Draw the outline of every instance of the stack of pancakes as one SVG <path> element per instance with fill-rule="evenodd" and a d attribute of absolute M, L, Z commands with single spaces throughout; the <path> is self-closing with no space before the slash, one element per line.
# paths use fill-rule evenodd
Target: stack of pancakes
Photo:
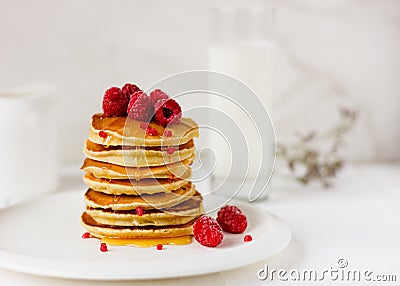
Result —
<path fill-rule="evenodd" d="M 203 212 L 202 196 L 196 190 L 190 180 L 192 163 L 195 155 L 194 137 L 198 137 L 198 126 L 194 121 L 188 118 L 181 118 L 180 123 L 165 128 L 157 123 L 150 122 L 148 126 L 144 123 L 131 120 L 126 117 L 106 117 L 101 114 L 94 114 L 92 119 L 89 137 L 85 144 L 84 151 L 86 158 L 82 167 L 85 172 L 84 179 L 89 188 L 85 195 L 86 208 L 81 217 L 82 224 L 92 236 L 100 238 L 135 239 L 158 238 L 169 238 L 192 235 L 192 226 L 194 222 Z M 146 133 L 147 128 L 156 129 L 158 135 L 150 135 Z"/>

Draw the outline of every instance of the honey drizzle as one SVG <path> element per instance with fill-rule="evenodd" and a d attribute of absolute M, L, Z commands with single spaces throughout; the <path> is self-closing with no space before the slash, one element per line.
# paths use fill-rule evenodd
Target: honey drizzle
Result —
<path fill-rule="evenodd" d="M 192 236 L 188 235 L 184 236 L 165 238 L 140 238 L 134 239 L 112 238 L 101 238 L 101 242 L 111 246 L 132 246 L 145 248 L 146 247 L 153 247 L 159 244 L 168 245 L 186 245 L 192 243 Z"/>

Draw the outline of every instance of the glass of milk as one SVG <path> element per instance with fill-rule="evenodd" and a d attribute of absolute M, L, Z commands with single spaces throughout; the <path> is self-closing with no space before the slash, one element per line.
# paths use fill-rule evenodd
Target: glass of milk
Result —
<path fill-rule="evenodd" d="M 225 73 L 241 81 L 251 89 L 259 98 L 267 111 L 270 106 L 273 90 L 273 69 L 275 54 L 275 45 L 272 39 L 272 33 L 274 18 L 274 12 L 272 8 L 258 7 L 248 7 L 244 8 L 222 7 L 212 11 L 213 15 L 212 30 L 213 37 L 208 49 L 208 70 Z M 216 163 L 212 178 L 215 185 L 225 184 L 222 192 L 229 196 L 234 188 L 241 184 L 234 180 L 243 180 L 243 168 L 237 164 L 233 164 L 229 157 L 234 155 L 238 161 L 248 165 L 247 174 L 247 179 L 237 197 L 246 199 L 256 179 L 262 179 L 269 180 L 271 175 L 275 157 L 275 144 L 261 146 L 256 127 L 245 112 L 236 104 L 232 104 L 217 97 L 210 97 L 210 106 L 219 109 L 232 119 L 238 127 L 237 138 L 244 137 L 247 146 L 235 146 L 235 144 L 243 144 L 243 140 L 234 140 L 227 143 L 222 137 L 214 136 L 209 136 L 209 143 L 216 157 Z M 259 173 L 262 159 L 271 161 L 271 172 Z M 229 153 L 228 145 L 232 146 L 231 150 L 243 149 L 243 152 Z M 214 117 L 210 115 L 210 123 Z M 232 128 L 227 126 L 232 133 Z"/>

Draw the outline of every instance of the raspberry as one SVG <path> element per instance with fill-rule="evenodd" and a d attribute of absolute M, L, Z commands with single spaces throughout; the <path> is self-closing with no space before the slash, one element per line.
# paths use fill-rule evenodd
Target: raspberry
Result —
<path fill-rule="evenodd" d="M 171 99 L 161 99 L 156 102 L 155 106 L 155 118 L 158 123 L 165 127 L 169 124 L 178 124 L 182 115 L 181 107 L 179 105 L 175 100 Z"/>
<path fill-rule="evenodd" d="M 244 238 L 244 242 L 248 242 L 252 241 L 252 236 L 250 235 L 245 235 Z"/>
<path fill-rule="evenodd" d="M 246 217 L 241 211 L 238 207 L 226 205 L 226 206 L 220 209 L 217 215 L 217 221 L 223 230 L 226 231 L 230 233 L 243 233 L 247 227 L 247 221 Z"/>
<path fill-rule="evenodd" d="M 156 246 L 157 250 L 162 250 L 163 249 L 163 245 L 161 244 L 159 244 Z"/>
<path fill-rule="evenodd" d="M 143 215 L 143 211 L 142 207 L 137 207 L 136 209 L 136 213 L 138 216 L 142 216 Z"/>
<path fill-rule="evenodd" d="M 116 87 L 112 87 L 107 90 L 106 91 L 104 95 L 102 104 L 103 110 L 103 112 L 106 117 L 121 116 L 126 116 L 127 114 L 127 108 L 129 101 L 123 94 L 120 88 Z"/>
<path fill-rule="evenodd" d="M 103 138 L 107 138 L 107 136 L 108 136 L 106 132 L 102 131 L 100 131 L 99 134 L 99 136 Z"/>
<path fill-rule="evenodd" d="M 166 152 L 170 155 L 173 154 L 176 150 L 176 148 L 175 147 L 172 147 L 168 148 Z"/>
<path fill-rule="evenodd" d="M 146 130 L 148 126 L 148 123 L 144 122 L 141 122 L 140 124 L 140 128 L 144 130 Z"/>
<path fill-rule="evenodd" d="M 103 252 L 107 252 L 108 251 L 107 244 L 105 243 L 101 243 L 100 247 L 100 251 Z"/>
<path fill-rule="evenodd" d="M 218 224 L 216 220 L 208 216 L 202 216 L 198 219 L 197 219 L 193 226 L 193 231 L 195 239 L 201 244 L 205 246 L 211 247 L 215 247 L 221 243 L 223 239 L 223 235 L 221 227 Z"/>
<path fill-rule="evenodd" d="M 124 96 L 125 96 L 128 101 L 130 100 L 130 96 L 134 93 L 138 91 L 140 91 L 140 89 L 139 87 L 135 85 L 130 83 L 126 83 L 122 88 L 122 92 Z"/>
<path fill-rule="evenodd" d="M 146 132 L 147 135 L 154 136 L 158 135 L 158 132 L 155 128 L 151 127 L 147 127 Z"/>
<path fill-rule="evenodd" d="M 83 239 L 86 239 L 91 237 L 91 236 L 89 232 L 85 232 L 82 236 Z"/>
<path fill-rule="evenodd" d="M 169 98 L 169 96 L 161 90 L 160 89 L 156 89 L 150 93 L 150 99 L 154 107 L 158 100 L 164 99 L 165 100 Z"/>
<path fill-rule="evenodd" d="M 128 115 L 131 119 L 139 121 L 144 121 L 148 122 L 151 118 L 153 114 L 154 110 L 154 108 L 148 96 L 142 91 L 138 91 L 131 95 L 131 96 L 127 109 Z"/>
<path fill-rule="evenodd" d="M 172 131 L 171 130 L 167 130 L 165 131 L 164 131 L 163 135 L 167 137 L 172 137 Z"/>

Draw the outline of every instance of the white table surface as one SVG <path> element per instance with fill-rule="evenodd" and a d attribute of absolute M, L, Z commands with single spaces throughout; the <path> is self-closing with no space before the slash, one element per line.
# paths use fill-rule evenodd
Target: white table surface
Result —
<path fill-rule="evenodd" d="M 239 269 L 213 274 L 181 279 L 134 282 L 109 282 L 68 280 L 56 279 L 18 273 L 0 268 L 0 285 L 50 285 L 54 286 L 69 285 L 189 285 L 249 285 L 400 285 L 400 165 L 372 164 L 368 165 L 352 165 L 345 168 L 331 189 L 324 189 L 317 185 L 303 187 L 293 182 L 287 182 L 275 177 L 267 199 L 256 203 L 286 221 L 292 229 L 293 238 L 287 248 L 273 257 L 255 264 Z M 325 280 L 317 282 L 281 282 L 275 278 L 274 281 L 267 280 L 263 281 L 257 277 L 258 270 L 267 264 L 269 268 L 292 270 L 313 269 L 320 272 L 331 267 L 338 268 L 337 262 L 341 257 L 349 261 L 346 269 L 371 270 L 375 274 L 397 274 L 397 282 L 349 282 Z M 64 190 L 81 184 L 80 180 L 64 178 L 61 185 Z"/>

